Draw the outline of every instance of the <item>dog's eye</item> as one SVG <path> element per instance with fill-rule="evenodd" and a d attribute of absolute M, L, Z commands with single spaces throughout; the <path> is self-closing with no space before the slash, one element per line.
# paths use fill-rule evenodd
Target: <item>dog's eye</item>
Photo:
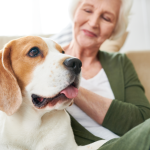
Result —
<path fill-rule="evenodd" d="M 62 54 L 65 54 L 64 50 L 63 52 L 62 50 Z"/>
<path fill-rule="evenodd" d="M 37 47 L 33 47 L 28 53 L 28 56 L 33 57 L 39 56 L 38 55 L 40 52 L 38 48 Z"/>

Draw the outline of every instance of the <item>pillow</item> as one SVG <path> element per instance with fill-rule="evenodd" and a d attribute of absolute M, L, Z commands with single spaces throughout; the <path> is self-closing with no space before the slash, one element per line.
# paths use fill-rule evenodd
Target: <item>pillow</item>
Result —
<path fill-rule="evenodd" d="M 118 52 L 124 44 L 124 43 L 126 40 L 128 33 L 127 31 L 122 37 L 116 40 L 107 40 L 101 45 L 100 50 L 106 51 L 109 52 Z M 71 42 L 72 38 L 72 25 L 70 24 L 59 33 L 54 36 L 51 37 L 52 41 L 53 40 L 59 44 L 63 47 L 67 45 Z"/>
<path fill-rule="evenodd" d="M 67 45 L 71 42 L 72 38 L 72 25 L 70 24 L 59 33 L 51 37 L 49 37 L 63 47 Z"/>

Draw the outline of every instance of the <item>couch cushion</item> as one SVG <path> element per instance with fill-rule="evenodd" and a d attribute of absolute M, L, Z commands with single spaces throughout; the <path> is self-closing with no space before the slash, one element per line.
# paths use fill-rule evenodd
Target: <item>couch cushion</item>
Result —
<path fill-rule="evenodd" d="M 23 36 L 0 36 L 0 51 L 4 46 L 5 44 L 12 40 L 22 37 Z M 53 35 L 40 35 L 39 36 L 48 38 Z"/>
<path fill-rule="evenodd" d="M 140 80 L 145 89 L 145 93 L 150 103 L 150 50 L 148 51 L 130 51 L 126 52 L 127 57 L 131 60 L 134 66 Z"/>

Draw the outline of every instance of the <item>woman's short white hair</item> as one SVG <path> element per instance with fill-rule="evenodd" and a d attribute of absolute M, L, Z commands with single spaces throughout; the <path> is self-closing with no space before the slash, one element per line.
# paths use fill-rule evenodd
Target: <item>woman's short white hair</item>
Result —
<path fill-rule="evenodd" d="M 118 21 L 115 28 L 113 33 L 111 37 L 109 38 L 112 40 L 120 38 L 125 32 L 127 28 L 128 24 L 129 17 L 130 11 L 133 1 L 134 0 L 121 0 L 122 4 L 121 5 L 119 16 Z M 77 7 L 79 2 L 83 0 L 70 0 L 69 9 L 69 14 L 71 18 L 72 22 L 73 20 L 73 18 Z"/>

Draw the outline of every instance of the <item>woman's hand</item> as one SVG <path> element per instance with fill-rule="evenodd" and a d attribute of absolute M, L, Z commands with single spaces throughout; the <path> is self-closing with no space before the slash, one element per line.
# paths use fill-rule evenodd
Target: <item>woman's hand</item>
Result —
<path fill-rule="evenodd" d="M 80 86 L 78 95 L 74 100 L 75 104 L 79 107 L 88 115 L 97 122 L 97 123 L 102 124 L 106 114 L 111 104 L 112 100 L 113 99 L 106 98 L 92 92 L 88 90 L 81 87 Z"/>

